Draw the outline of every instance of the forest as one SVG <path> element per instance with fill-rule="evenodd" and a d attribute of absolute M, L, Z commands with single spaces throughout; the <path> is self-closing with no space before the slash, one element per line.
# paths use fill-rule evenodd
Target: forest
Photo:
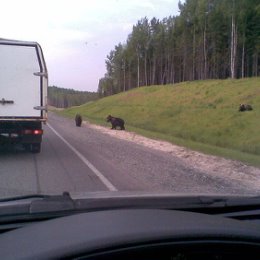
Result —
<path fill-rule="evenodd" d="M 91 101 L 98 99 L 98 93 L 95 92 L 79 91 L 71 89 L 60 88 L 56 86 L 49 86 L 48 89 L 48 104 L 55 107 L 60 108 L 67 108 L 73 106 L 78 106 L 88 102 Z"/>
<path fill-rule="evenodd" d="M 179 15 L 167 17 L 161 20 L 153 17 L 150 21 L 145 17 L 139 20 L 133 27 L 125 43 L 120 43 L 114 47 L 107 56 L 106 63 L 106 74 L 99 81 L 98 92 L 100 96 L 108 96 L 134 88 L 142 86 L 172 84 L 180 82 L 197 80 L 254 77 L 260 75 L 260 0 L 187 0 L 179 3 Z"/>

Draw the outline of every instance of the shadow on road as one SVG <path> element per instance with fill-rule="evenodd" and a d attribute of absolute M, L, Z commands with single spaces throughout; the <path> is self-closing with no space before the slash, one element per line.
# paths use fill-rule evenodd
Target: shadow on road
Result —
<path fill-rule="evenodd" d="M 31 153 L 25 149 L 22 145 L 18 145 L 17 143 L 17 145 L 11 144 L 13 145 L 8 144 L 10 145 L 4 144 L 5 145 L 0 144 L 0 156 L 15 154 L 18 154 Z"/>

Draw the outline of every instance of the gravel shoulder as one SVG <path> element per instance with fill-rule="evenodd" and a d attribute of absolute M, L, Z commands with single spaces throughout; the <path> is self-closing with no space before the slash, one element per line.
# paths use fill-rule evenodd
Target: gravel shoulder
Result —
<path fill-rule="evenodd" d="M 220 157 L 205 154 L 172 144 L 168 142 L 150 139 L 137 134 L 133 132 L 115 130 L 111 130 L 110 128 L 100 126 L 84 121 L 83 124 L 104 134 L 115 137 L 120 139 L 138 144 L 154 150 L 169 154 L 180 159 L 187 165 L 195 170 L 202 172 L 210 177 L 217 177 L 225 179 L 229 181 L 240 182 L 247 186 L 260 191 L 260 169 L 256 167 L 246 165 L 241 162 L 227 159 Z"/>

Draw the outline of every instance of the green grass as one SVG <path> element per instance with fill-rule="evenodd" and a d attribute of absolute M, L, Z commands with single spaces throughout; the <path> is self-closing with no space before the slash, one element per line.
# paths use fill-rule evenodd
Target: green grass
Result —
<path fill-rule="evenodd" d="M 251 79 L 229 80 L 213 80 L 188 82 L 172 85 L 143 87 L 98 100 L 81 106 L 67 109 L 58 113 L 63 115 L 74 117 L 76 113 L 80 113 L 84 118 L 92 122 L 108 126 L 110 125 L 104 121 L 108 114 L 118 117 L 122 117 L 126 122 L 126 129 L 131 130 L 146 136 L 158 139 L 162 139 L 197 150 L 207 153 L 223 156 L 229 158 L 240 160 L 247 163 L 260 166 L 260 78 L 249 78 Z M 238 107 L 240 103 L 247 103 L 252 105 L 254 110 L 249 112 L 238 112 Z"/>

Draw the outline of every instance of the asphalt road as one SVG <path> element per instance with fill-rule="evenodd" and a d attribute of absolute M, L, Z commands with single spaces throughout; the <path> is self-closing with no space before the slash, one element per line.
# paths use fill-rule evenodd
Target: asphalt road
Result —
<path fill-rule="evenodd" d="M 241 183 L 236 183 L 217 177 L 213 178 L 188 166 L 180 159 L 164 152 L 156 151 L 134 143 L 114 138 L 90 128 L 86 125 L 76 128 L 74 121 L 49 113 L 48 125 L 44 126 L 44 133 L 41 153 L 35 154 L 24 151 L 20 146 L 5 148 L 0 148 L 0 198 L 34 193 L 51 194 L 59 194 L 65 191 L 78 193 L 96 191 L 140 191 L 182 193 L 249 194 L 254 192 Z"/>

